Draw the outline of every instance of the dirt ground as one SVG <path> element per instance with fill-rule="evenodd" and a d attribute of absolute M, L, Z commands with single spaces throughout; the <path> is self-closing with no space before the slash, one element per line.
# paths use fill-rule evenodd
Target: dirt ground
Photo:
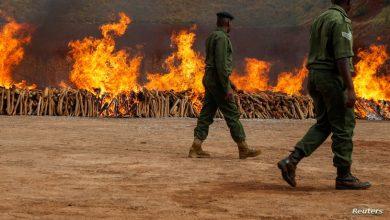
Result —
<path fill-rule="evenodd" d="M 263 154 L 256 159 L 239 160 L 236 147 L 230 137 L 225 123 L 219 120 L 213 125 L 205 149 L 212 153 L 212 159 L 190 159 L 186 158 L 196 120 L 192 119 L 93 119 L 50 117 L 0 117 L 0 219 L 25 218 L 67 219 L 72 218 L 184 219 L 281 219 L 356 218 L 352 213 L 352 208 L 376 208 L 385 210 L 381 218 L 390 218 L 390 172 L 389 168 L 390 148 L 390 123 L 359 121 L 356 129 L 354 162 L 353 171 L 359 178 L 372 181 L 373 188 L 365 191 L 334 191 L 335 170 L 332 165 L 332 155 L 329 140 L 310 157 L 303 160 L 298 169 L 298 188 L 292 189 L 281 178 L 275 163 L 286 154 L 314 121 L 266 120 L 243 121 L 250 145 L 263 150 Z"/>

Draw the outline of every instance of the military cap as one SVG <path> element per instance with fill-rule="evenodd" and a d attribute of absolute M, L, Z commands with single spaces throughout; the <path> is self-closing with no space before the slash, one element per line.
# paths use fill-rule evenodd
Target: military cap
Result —
<path fill-rule="evenodd" d="M 234 16 L 227 12 L 220 12 L 216 14 L 218 15 L 217 16 L 221 18 L 227 18 L 233 20 L 234 20 Z"/>

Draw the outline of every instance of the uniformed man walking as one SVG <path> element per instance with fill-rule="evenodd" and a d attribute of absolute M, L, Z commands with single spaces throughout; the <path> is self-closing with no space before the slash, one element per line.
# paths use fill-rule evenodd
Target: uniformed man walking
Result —
<path fill-rule="evenodd" d="M 231 21 L 235 18 L 227 12 L 221 12 L 217 14 L 217 29 L 211 33 L 206 42 L 206 66 L 205 75 L 203 79 L 203 84 L 205 88 L 205 95 L 202 109 L 194 133 L 195 138 L 189 153 L 189 158 L 206 158 L 211 157 L 209 153 L 203 151 L 202 146 L 203 141 L 208 137 L 209 127 L 212 123 L 218 109 L 220 109 L 223 114 L 229 128 L 232 137 L 238 146 L 240 159 L 245 159 L 249 157 L 255 157 L 261 154 L 259 150 L 249 148 L 245 140 L 246 136 L 242 125 L 239 120 L 240 114 L 234 99 L 233 90 L 234 86 L 230 81 L 229 77 L 232 71 L 232 55 L 233 51 L 231 42 L 229 37 L 229 33 L 231 29 Z"/>
<path fill-rule="evenodd" d="M 353 40 L 351 22 L 346 13 L 351 9 L 351 0 L 332 0 L 333 6 L 317 18 L 312 26 L 311 31 L 310 50 L 308 62 L 309 76 L 309 81 L 308 86 L 309 92 L 314 101 L 317 118 L 317 122 L 297 144 L 294 151 L 286 158 L 278 163 L 279 168 L 285 181 L 292 186 L 296 187 L 295 174 L 296 166 L 302 158 L 310 156 L 328 137 L 332 132 L 332 150 L 334 154 L 333 164 L 337 168 L 336 189 L 367 189 L 372 185 L 368 182 L 363 182 L 352 175 L 350 170 L 352 161 L 353 144 L 352 140 L 355 124 L 354 106 L 356 101 L 356 96 L 351 75 L 353 71 L 352 58 L 354 56 L 353 49 Z"/>

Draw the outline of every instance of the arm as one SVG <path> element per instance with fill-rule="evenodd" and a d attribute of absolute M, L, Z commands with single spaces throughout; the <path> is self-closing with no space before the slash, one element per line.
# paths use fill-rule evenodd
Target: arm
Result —
<path fill-rule="evenodd" d="M 350 108 L 354 107 L 356 100 L 356 95 L 352 78 L 351 73 L 351 59 L 354 55 L 353 50 L 353 40 L 351 24 L 344 20 L 343 22 L 335 23 L 333 30 L 333 43 L 335 62 L 339 73 L 342 77 L 345 85 L 347 89 L 347 95 L 346 106 Z"/>
<path fill-rule="evenodd" d="M 350 68 L 349 58 L 342 58 L 335 61 L 338 69 L 338 71 L 342 77 L 347 88 L 347 95 L 346 106 L 350 108 L 354 107 L 356 100 L 356 95 L 353 82 L 351 75 Z"/>
<path fill-rule="evenodd" d="M 222 87 L 224 93 L 228 95 L 231 91 L 229 78 L 230 72 L 229 73 L 226 66 L 227 60 L 228 40 L 224 37 L 220 37 L 216 39 L 215 56 L 215 58 L 217 73 L 220 84 Z"/>

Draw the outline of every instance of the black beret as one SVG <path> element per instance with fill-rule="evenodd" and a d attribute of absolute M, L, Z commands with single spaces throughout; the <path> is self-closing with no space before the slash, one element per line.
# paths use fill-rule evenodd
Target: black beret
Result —
<path fill-rule="evenodd" d="M 234 20 L 234 16 L 227 12 L 220 12 L 216 14 L 218 15 L 217 16 L 221 18 L 227 18 L 233 20 Z"/>

